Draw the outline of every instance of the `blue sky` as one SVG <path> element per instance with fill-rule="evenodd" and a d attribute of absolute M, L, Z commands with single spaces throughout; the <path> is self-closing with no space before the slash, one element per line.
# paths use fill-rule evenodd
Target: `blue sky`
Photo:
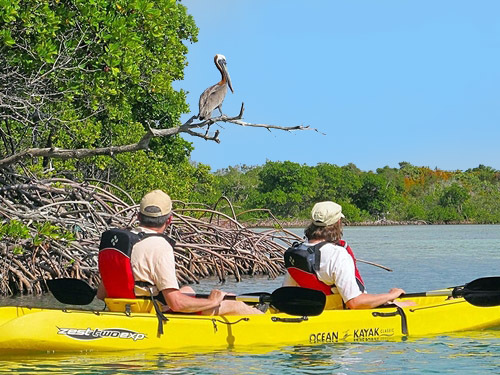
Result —
<path fill-rule="evenodd" d="M 246 107 L 244 121 L 282 126 L 309 125 L 327 135 L 322 135 L 313 131 L 283 132 L 221 124 L 220 144 L 186 136 L 195 145 L 191 160 L 210 165 L 214 171 L 234 164 L 261 165 L 267 161 L 290 161 L 311 165 L 323 162 L 340 165 L 351 163 L 366 171 L 386 166 L 397 167 L 402 160 L 420 166 L 450 170 L 464 170 L 483 164 L 500 170 L 500 1 L 421 0 L 417 1 L 249 0 L 184 0 L 184 4 L 200 29 L 198 42 L 190 45 L 184 80 L 174 85 L 189 92 L 188 99 L 193 114 L 198 114 L 198 99 L 201 91 L 220 80 L 220 75 L 212 61 L 216 53 L 225 54 L 235 93 L 227 93 L 223 106 L 224 114 L 237 115 L 242 101 Z"/>

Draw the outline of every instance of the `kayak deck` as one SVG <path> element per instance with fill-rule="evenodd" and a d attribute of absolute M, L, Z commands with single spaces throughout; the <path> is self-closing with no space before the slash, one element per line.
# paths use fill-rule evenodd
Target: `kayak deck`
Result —
<path fill-rule="evenodd" d="M 326 310 L 319 316 L 301 317 L 269 312 L 261 315 L 239 316 L 207 316 L 180 314 L 165 314 L 166 320 L 163 324 L 163 335 L 158 334 L 158 317 L 153 313 L 118 312 L 75 309 L 48 309 L 10 306 L 0 308 L 0 351 L 57 351 L 62 352 L 135 350 L 158 349 L 173 351 L 204 348 L 217 349 L 260 345 L 267 346 L 346 342 L 400 340 L 407 337 L 417 337 L 494 327 L 500 327 L 500 307 L 475 307 L 461 298 L 447 299 L 441 296 L 412 298 L 418 305 L 404 308 L 389 307 L 365 310 Z"/>

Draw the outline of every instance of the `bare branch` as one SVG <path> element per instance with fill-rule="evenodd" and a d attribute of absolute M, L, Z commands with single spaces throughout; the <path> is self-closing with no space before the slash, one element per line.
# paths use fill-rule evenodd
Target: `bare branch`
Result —
<path fill-rule="evenodd" d="M 63 159 L 68 159 L 72 158 L 77 159 L 102 155 L 111 155 L 142 150 L 148 150 L 151 139 L 158 137 L 166 137 L 178 134 L 183 133 L 220 143 L 218 130 L 212 135 L 208 134 L 208 130 L 211 125 L 221 122 L 226 123 L 231 123 L 240 126 L 265 128 L 269 130 L 274 129 L 284 131 L 311 130 L 319 132 L 317 129 L 302 125 L 289 127 L 266 124 L 255 124 L 242 121 L 244 109 L 244 104 L 243 102 L 238 116 L 231 116 L 223 115 L 215 117 L 199 122 L 194 122 L 197 116 L 193 116 L 181 126 L 170 128 L 157 129 L 149 127 L 146 133 L 138 142 L 125 145 L 111 146 L 92 149 L 87 148 L 75 149 L 63 149 L 54 147 L 46 148 L 30 148 L 0 160 L 0 168 L 4 168 L 25 158 L 30 157 L 45 157 Z M 205 134 L 194 131 L 193 129 L 205 129 Z"/>

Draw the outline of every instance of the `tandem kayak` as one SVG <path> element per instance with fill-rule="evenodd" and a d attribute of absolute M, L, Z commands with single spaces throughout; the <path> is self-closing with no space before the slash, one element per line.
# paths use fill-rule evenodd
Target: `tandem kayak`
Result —
<path fill-rule="evenodd" d="M 263 315 L 235 316 L 209 316 L 178 314 L 164 314 L 166 319 L 160 322 L 149 300 L 132 300 L 108 299 L 107 304 L 117 311 L 86 310 L 77 308 L 60 309 L 8 306 L 0 307 L 0 352 L 43 352 L 50 351 L 65 352 L 139 350 L 159 349 L 173 352 L 208 349 L 240 348 L 262 346 L 277 346 L 394 340 L 489 328 L 500 327 L 500 306 L 477 307 L 460 297 L 452 298 L 441 296 L 411 297 L 417 305 L 408 307 L 389 307 L 361 310 L 325 310 L 316 316 L 297 316 L 276 312 L 271 308 Z M 159 334 L 158 324 L 162 325 L 163 334 Z"/>

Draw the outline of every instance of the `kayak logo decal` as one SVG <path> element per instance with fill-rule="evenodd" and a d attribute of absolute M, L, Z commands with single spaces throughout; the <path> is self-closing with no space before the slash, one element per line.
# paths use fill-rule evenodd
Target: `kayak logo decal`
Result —
<path fill-rule="evenodd" d="M 309 335 L 309 343 L 332 343 L 342 341 L 377 341 L 381 337 L 389 337 L 394 335 L 394 328 L 378 328 L 368 328 L 356 329 L 343 331 L 343 333 L 339 334 L 339 331 L 333 331 L 313 333 Z"/>
<path fill-rule="evenodd" d="M 380 336 L 379 329 L 380 328 L 370 328 L 368 329 L 355 329 L 353 332 L 353 336 L 355 340 L 360 339 L 364 339 L 378 337 Z"/>
<path fill-rule="evenodd" d="M 390 336 L 394 336 L 394 329 L 392 328 L 387 328 L 385 329 L 380 329 L 380 336 L 384 336 L 386 337 Z"/>
<path fill-rule="evenodd" d="M 382 328 L 376 327 L 378 328 L 370 328 L 354 329 L 352 335 L 353 341 L 377 341 L 381 337 L 387 337 L 394 336 L 394 328 Z M 352 336 L 348 333 L 345 337 Z"/>
<path fill-rule="evenodd" d="M 394 329 L 392 328 L 369 328 L 367 329 L 355 329 L 353 332 L 353 336 L 354 340 L 373 339 L 373 338 L 394 336 Z"/>
<path fill-rule="evenodd" d="M 309 342 L 312 343 L 321 343 L 338 342 L 339 336 L 337 331 L 333 331 L 329 332 L 324 332 L 314 333 L 309 336 Z"/>
<path fill-rule="evenodd" d="M 58 331 L 57 334 L 62 335 L 78 340 L 95 340 L 105 338 L 130 339 L 134 341 L 142 340 L 146 338 L 146 334 L 124 329 L 117 328 L 105 329 L 102 330 L 97 328 L 93 329 L 91 328 L 83 329 L 65 328 L 61 328 L 57 327 Z"/>

